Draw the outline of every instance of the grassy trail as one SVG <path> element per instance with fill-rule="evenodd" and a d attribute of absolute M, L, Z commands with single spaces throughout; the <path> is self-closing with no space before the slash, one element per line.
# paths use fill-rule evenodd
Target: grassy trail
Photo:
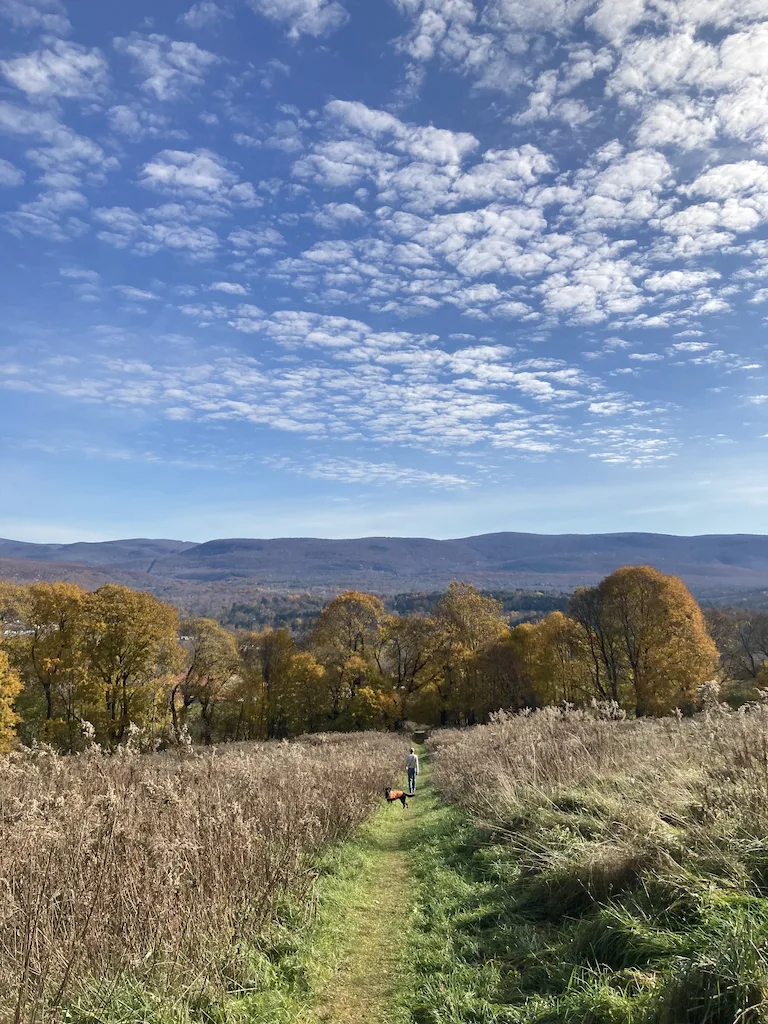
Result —
<path fill-rule="evenodd" d="M 442 802 L 431 787 L 429 764 L 424 757 L 416 794 L 405 811 L 399 803 L 382 807 L 348 840 L 328 848 L 318 861 L 314 899 L 293 903 L 287 901 L 279 922 L 255 947 L 226 995 L 190 993 L 177 1001 L 126 983 L 118 987 L 106 1004 L 88 992 L 63 1018 L 73 1024 L 466 1024 L 508 1024 L 510 1018 L 495 1015 L 499 977 L 485 930 L 499 928 L 496 884 L 476 875 L 473 870 L 474 831 L 461 811 Z"/>
<path fill-rule="evenodd" d="M 334 872 L 322 888 L 318 934 L 315 945 L 316 974 L 309 982 L 314 994 L 311 1020 L 328 1024 L 350 1024 L 363 1021 L 373 1024 L 397 1024 L 411 1020 L 400 999 L 407 973 L 406 962 L 417 892 L 411 870 L 419 854 L 420 841 L 436 812 L 437 802 L 429 784 L 427 766 L 419 777 L 418 793 L 405 811 L 399 803 L 380 809 L 343 854 L 346 861 L 341 870 L 334 864 Z"/>

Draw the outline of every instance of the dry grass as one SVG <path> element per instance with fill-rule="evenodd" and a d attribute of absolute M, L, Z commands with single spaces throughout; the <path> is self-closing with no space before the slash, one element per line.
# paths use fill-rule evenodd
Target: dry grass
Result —
<path fill-rule="evenodd" d="M 612 814 L 620 831 L 666 838 L 683 830 L 709 848 L 717 842 L 768 833 L 768 704 L 750 704 L 734 713 L 721 706 L 691 719 L 612 720 L 602 717 L 599 711 L 548 708 L 532 714 L 498 715 L 494 724 L 466 730 L 447 730 L 434 734 L 431 746 L 436 782 L 447 796 L 471 809 L 488 824 L 500 827 L 530 815 L 532 808 L 570 814 L 578 810 L 587 820 L 594 811 L 600 819 Z"/>
<path fill-rule="evenodd" d="M 311 884 L 310 858 L 322 845 L 347 835 L 369 812 L 400 759 L 402 743 L 389 735 L 318 735 L 293 743 L 245 744 L 216 751 L 147 755 L 125 752 L 109 757 L 97 750 L 67 758 L 46 750 L 0 758 L 0 1020 L 42 1020 L 98 978 L 106 1000 L 111 986 L 128 978 L 157 992 L 183 987 L 189 991 L 236 984 L 240 962 L 267 926 L 285 893 L 302 894 Z"/>

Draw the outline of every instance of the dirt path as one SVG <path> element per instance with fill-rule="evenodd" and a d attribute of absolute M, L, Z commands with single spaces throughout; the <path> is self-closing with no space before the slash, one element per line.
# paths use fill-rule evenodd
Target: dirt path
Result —
<path fill-rule="evenodd" d="M 347 878 L 341 881 L 333 895 L 322 945 L 324 962 L 316 983 L 312 1020 L 329 1024 L 397 1024 L 400 1018 L 395 1002 L 400 975 L 405 968 L 403 960 L 413 902 L 412 888 L 408 883 L 408 864 L 432 801 L 427 776 L 421 776 L 418 794 L 404 811 L 399 803 L 381 809 L 370 822 L 357 842 L 359 854 Z"/>

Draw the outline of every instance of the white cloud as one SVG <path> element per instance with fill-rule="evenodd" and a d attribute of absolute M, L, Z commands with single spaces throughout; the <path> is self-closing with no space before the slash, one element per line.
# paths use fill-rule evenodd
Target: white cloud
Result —
<path fill-rule="evenodd" d="M 100 281 L 100 275 L 94 271 L 82 268 L 61 268 L 59 271 L 60 276 L 69 279 L 83 281 L 94 284 Z"/>
<path fill-rule="evenodd" d="M 719 126 L 718 120 L 709 106 L 703 103 L 697 103 L 681 98 L 660 100 L 647 110 L 637 128 L 636 137 L 639 145 L 648 147 L 667 146 L 677 146 L 684 150 L 691 150 L 704 147 L 711 143 L 718 133 Z"/>
<path fill-rule="evenodd" d="M 273 254 L 276 247 L 280 247 L 286 244 L 285 238 L 275 228 L 267 227 L 258 230 L 246 229 L 237 229 L 229 234 L 228 239 L 234 250 L 239 255 L 250 255 L 254 253 Z"/>
<path fill-rule="evenodd" d="M 32 98 L 47 99 L 52 97 L 69 98 L 94 98 L 99 96 L 107 89 L 108 75 L 108 65 L 98 49 L 89 49 L 75 44 L 57 40 L 47 49 L 9 60 L 0 61 L 0 71 L 9 82 Z"/>
<path fill-rule="evenodd" d="M 255 207 L 260 204 L 252 184 L 240 182 L 237 174 L 228 169 L 222 158 L 212 151 L 202 149 L 195 152 L 176 150 L 165 150 L 157 154 L 153 160 L 144 165 L 141 171 L 141 183 L 146 187 L 173 195 L 195 199 L 204 199 Z"/>
<path fill-rule="evenodd" d="M 329 480 L 354 485 L 380 485 L 411 486 L 420 488 L 465 489 L 470 482 L 465 478 L 457 475 L 432 472 L 400 466 L 394 463 L 376 463 L 350 458 L 329 458 L 313 459 L 308 465 L 302 465 L 295 460 L 283 457 L 268 457 L 264 461 L 267 465 L 311 478 Z"/>
<path fill-rule="evenodd" d="M 645 287 L 651 291 L 685 292 L 706 285 L 712 280 L 720 279 L 720 274 L 714 270 L 701 271 L 675 270 L 663 273 L 657 272 L 649 276 L 644 283 Z"/>
<path fill-rule="evenodd" d="M 24 180 L 24 174 L 10 162 L 4 159 L 0 159 L 0 186 L 9 187 L 13 187 L 21 185 Z"/>
<path fill-rule="evenodd" d="M 366 213 L 356 205 L 349 203 L 328 203 L 315 213 L 312 219 L 318 226 L 330 229 L 359 224 L 366 219 Z"/>
<path fill-rule="evenodd" d="M 678 342 L 671 346 L 672 350 L 677 353 L 681 352 L 690 353 L 704 352 L 713 347 L 711 342 Z"/>
<path fill-rule="evenodd" d="M 336 0 L 247 0 L 250 7 L 257 13 L 286 26 L 288 38 L 297 39 L 304 35 L 315 37 L 325 36 L 341 28 L 347 21 L 349 16 L 345 8 Z"/>
<path fill-rule="evenodd" d="M 406 153 L 412 158 L 440 164 L 460 163 L 464 157 L 478 148 L 479 142 L 471 133 L 457 132 L 437 128 L 407 125 L 387 112 L 369 108 L 361 102 L 335 100 L 328 103 L 325 109 L 327 114 L 345 123 L 348 127 L 372 138 L 383 136 L 391 137 L 396 150 Z"/>
<path fill-rule="evenodd" d="M 184 207 L 171 204 L 138 212 L 126 207 L 97 208 L 94 212 L 94 218 L 102 228 L 96 233 L 99 239 L 117 248 L 129 248 L 140 255 L 152 255 L 165 248 L 190 260 L 207 260 L 214 256 L 219 246 L 219 239 L 216 233 L 208 227 L 194 223 L 194 219 Z"/>
<path fill-rule="evenodd" d="M 153 93 L 158 100 L 165 101 L 188 98 L 190 88 L 202 86 L 206 74 L 220 58 L 190 42 L 174 41 L 163 35 L 155 34 L 144 36 L 134 32 L 128 37 L 119 37 L 114 40 L 115 50 L 132 58 L 141 80 L 141 89 Z"/>
<path fill-rule="evenodd" d="M 685 194 L 693 196 L 697 195 L 720 200 L 745 196 L 755 197 L 762 206 L 768 193 L 768 166 L 755 160 L 745 160 L 740 162 L 723 164 L 711 168 L 699 176 L 683 190 Z"/>
<path fill-rule="evenodd" d="M 224 281 L 219 281 L 209 285 L 209 290 L 213 290 L 235 295 L 243 295 L 247 294 L 247 290 L 242 284 Z"/>
<path fill-rule="evenodd" d="M 223 18 L 232 16 L 230 12 L 209 0 L 201 0 L 201 2 L 195 3 L 190 9 L 180 16 L 178 20 L 187 25 L 189 28 L 196 29 L 202 28 Z"/>
<path fill-rule="evenodd" d="M 138 141 L 145 138 L 170 137 L 182 138 L 186 137 L 186 133 L 177 129 L 170 129 L 170 119 L 162 114 L 144 107 L 137 103 L 130 105 L 117 105 L 110 108 L 108 112 L 109 121 L 112 130 L 129 138 L 133 141 Z"/>
<path fill-rule="evenodd" d="M 637 26 L 646 13 L 646 0 L 624 0 L 620 5 L 610 0 L 601 0 L 596 11 L 586 19 L 587 25 L 614 44 L 621 44 L 628 33 Z"/>
<path fill-rule="evenodd" d="M 299 152 L 304 149 L 300 127 L 295 121 L 286 119 L 277 122 L 272 126 L 269 134 L 264 141 L 264 145 L 270 148 L 279 150 L 290 154 Z"/>
<path fill-rule="evenodd" d="M 356 187 L 366 182 L 374 183 L 382 203 L 399 204 L 419 212 L 484 200 L 521 198 L 526 187 L 554 171 L 554 161 L 532 144 L 506 150 L 488 150 L 465 171 L 463 166 L 479 149 L 478 141 L 472 133 L 451 131 L 435 127 L 406 124 L 388 112 L 372 109 L 359 102 L 333 101 L 325 107 L 331 138 L 316 143 L 308 154 L 294 163 L 294 175 L 300 180 L 333 188 Z"/>
<path fill-rule="evenodd" d="M 21 204 L 15 211 L 2 215 L 9 231 L 17 236 L 24 233 L 59 242 L 79 237 L 89 230 L 88 224 L 73 212 L 87 209 L 88 204 L 84 195 L 75 189 L 51 189 L 40 194 L 35 200 Z"/>
<path fill-rule="evenodd" d="M 0 17 L 6 18 L 15 29 L 39 29 L 55 34 L 66 35 L 71 29 L 64 5 L 58 0 L 0 0 Z"/>
<path fill-rule="evenodd" d="M 160 299 L 157 295 L 149 291 L 131 286 L 121 285 L 117 285 L 113 287 L 122 294 L 125 298 L 139 302 L 144 301 L 154 301 Z"/>
<path fill-rule="evenodd" d="M 42 146 L 26 150 L 26 158 L 44 171 L 44 183 L 58 187 L 72 188 L 76 186 L 80 178 L 84 177 L 91 183 L 101 184 L 105 179 L 105 172 L 119 167 L 118 161 L 113 157 L 107 157 L 101 147 L 90 139 L 76 134 L 60 122 L 49 112 L 24 109 L 0 100 L 0 133 L 15 136 L 30 136 L 40 141 Z"/>

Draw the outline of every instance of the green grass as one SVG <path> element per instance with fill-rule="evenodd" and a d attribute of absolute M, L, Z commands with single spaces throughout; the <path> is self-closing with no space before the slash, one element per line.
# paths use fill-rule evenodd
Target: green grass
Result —
<path fill-rule="evenodd" d="M 580 861 L 565 832 L 572 823 L 573 836 L 584 836 L 583 806 L 572 805 L 573 823 L 564 815 L 558 822 L 561 844 L 572 855 L 541 859 L 535 869 L 521 857 L 513 835 L 496 836 L 476 830 L 458 808 L 438 807 L 418 835 L 418 902 L 408 954 L 412 968 L 402 1000 L 414 1024 L 757 1024 L 768 1020 L 764 999 L 768 988 L 768 901 L 730 879 L 688 869 L 666 874 L 641 855 L 612 851 L 602 860 Z M 518 824 L 546 846 L 546 832 L 541 821 Z"/>

